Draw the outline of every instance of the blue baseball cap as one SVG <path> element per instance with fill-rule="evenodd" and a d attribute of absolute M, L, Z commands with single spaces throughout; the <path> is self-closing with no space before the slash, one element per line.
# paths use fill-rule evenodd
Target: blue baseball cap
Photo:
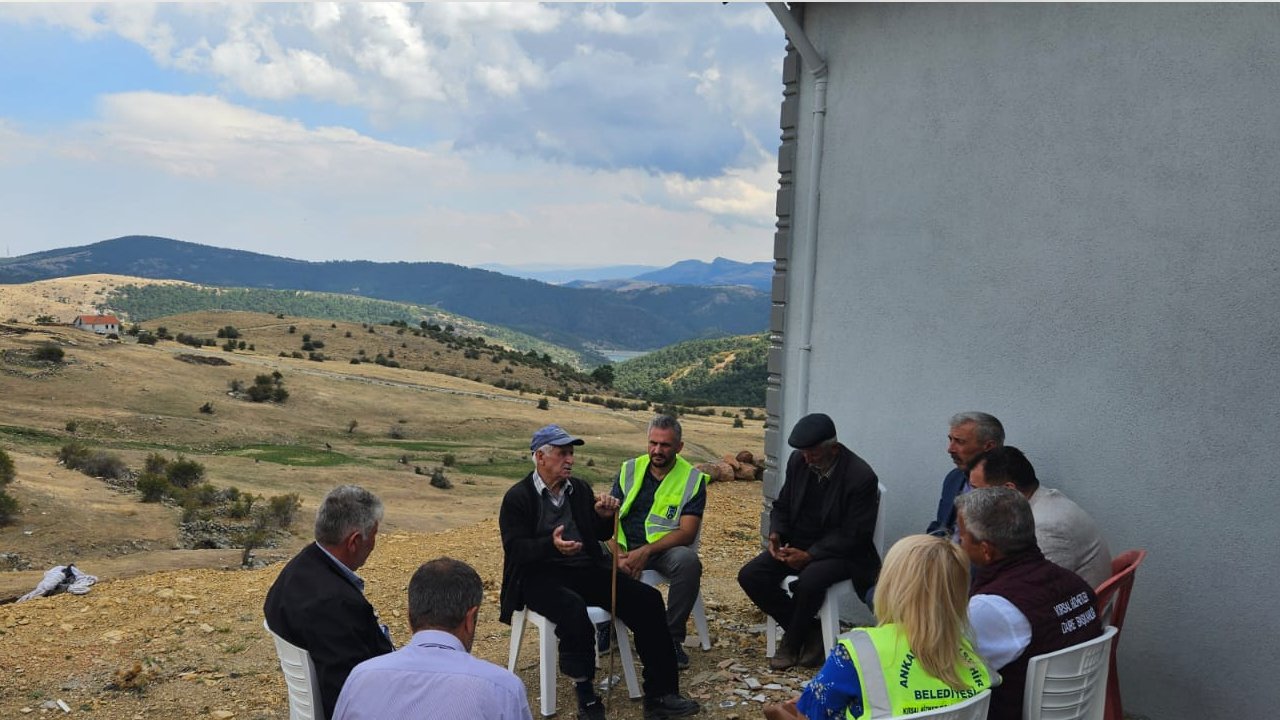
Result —
<path fill-rule="evenodd" d="M 535 451 L 539 448 L 549 444 L 556 446 L 574 445 L 579 446 L 585 444 L 585 441 L 568 433 L 558 425 L 552 424 L 541 428 L 533 434 L 530 447 L 531 451 Z"/>

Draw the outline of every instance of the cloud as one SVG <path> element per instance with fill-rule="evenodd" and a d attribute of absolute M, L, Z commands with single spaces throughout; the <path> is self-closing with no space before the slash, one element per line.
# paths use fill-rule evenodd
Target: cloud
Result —
<path fill-rule="evenodd" d="M 784 40 L 766 8 L 736 4 L 574 5 L 491 3 L 123 4 L 95 5 L 42 4 L 0 7 L 0 18 L 66 28 L 82 38 L 112 33 L 146 48 L 160 66 L 212 81 L 209 91 L 236 101 L 332 103 L 364 111 L 366 124 L 359 130 L 426 142 L 453 137 L 461 147 L 488 147 L 597 168 L 637 167 L 711 178 L 775 142 Z"/>

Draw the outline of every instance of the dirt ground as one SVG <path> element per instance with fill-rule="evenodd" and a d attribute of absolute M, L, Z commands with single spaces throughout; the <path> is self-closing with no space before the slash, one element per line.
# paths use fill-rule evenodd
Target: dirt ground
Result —
<path fill-rule="evenodd" d="M 252 570 L 194 569 L 158 572 L 100 583 L 84 596 L 63 595 L 0 607 L 0 717 L 38 716 L 44 703 L 63 701 L 74 715 L 108 718 L 235 718 L 260 720 L 288 718 L 286 691 L 271 641 L 262 628 L 261 603 L 280 566 Z M 779 688 L 753 692 L 776 700 L 797 692 L 806 677 L 798 673 L 770 674 L 764 659 L 763 619 L 736 586 L 737 569 L 758 550 L 759 482 L 715 483 L 709 489 L 709 502 L 701 552 L 705 568 L 703 591 L 714 645 L 708 653 L 690 647 L 692 667 L 681 674 L 682 690 L 704 704 L 703 716 L 728 719 L 760 716 L 760 703 L 741 696 L 747 676 Z M 496 621 L 502 552 L 494 514 L 472 524 L 435 533 L 389 532 L 379 537 L 379 546 L 360 574 L 367 580 L 367 594 L 399 645 L 409 639 L 404 588 L 417 564 L 437 556 L 452 556 L 474 565 L 484 580 L 486 595 L 473 654 L 505 666 L 510 629 Z M 526 632 L 517 672 L 530 690 L 529 703 L 537 717 L 536 631 Z M 619 686 L 611 703 L 610 718 L 639 718 L 642 710 Z M 572 717 L 572 690 L 567 680 L 559 679 L 560 717 Z M 141 671 L 130 680 L 121 680 L 135 668 Z M 112 689 L 121 682 L 136 689 Z"/>

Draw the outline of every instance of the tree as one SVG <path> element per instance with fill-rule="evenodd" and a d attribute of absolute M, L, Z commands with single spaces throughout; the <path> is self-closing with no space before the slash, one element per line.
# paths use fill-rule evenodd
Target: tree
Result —
<path fill-rule="evenodd" d="M 604 386 L 612 386 L 615 379 L 616 373 L 614 366 L 607 363 L 594 369 L 591 373 L 591 378 L 596 382 Z"/>
<path fill-rule="evenodd" d="M 16 478 L 16 471 L 13 461 L 6 451 L 0 449 L 0 487 L 10 483 Z"/>
<path fill-rule="evenodd" d="M 33 354 L 35 360 L 56 363 L 60 363 L 64 358 L 64 351 L 59 347 L 51 343 L 45 343 L 38 347 Z"/>

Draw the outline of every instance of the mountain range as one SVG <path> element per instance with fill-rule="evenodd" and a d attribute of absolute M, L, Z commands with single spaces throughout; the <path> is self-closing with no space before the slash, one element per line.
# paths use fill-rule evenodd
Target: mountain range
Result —
<path fill-rule="evenodd" d="M 648 285 L 622 290 L 562 287 L 479 269 L 438 262 L 305 261 L 148 236 L 126 236 L 82 246 L 52 250 L 0 260 L 0 283 L 10 284 L 92 273 L 109 273 L 159 279 L 174 279 L 215 286 L 285 289 L 340 293 L 433 306 L 486 322 L 502 325 L 575 350 L 648 350 L 688 339 L 755 333 L 767 327 L 769 294 L 743 285 L 708 287 L 679 284 Z M 687 268 L 676 274 L 683 278 L 695 276 Z"/>
<path fill-rule="evenodd" d="M 573 287 L 608 289 L 639 287 L 645 284 L 712 286 L 745 285 L 763 291 L 770 291 L 774 267 L 772 262 L 746 263 L 717 257 L 713 261 L 683 260 L 666 267 L 638 265 L 625 265 L 560 269 L 544 265 L 512 265 L 488 264 L 479 267 L 505 274 Z"/>

